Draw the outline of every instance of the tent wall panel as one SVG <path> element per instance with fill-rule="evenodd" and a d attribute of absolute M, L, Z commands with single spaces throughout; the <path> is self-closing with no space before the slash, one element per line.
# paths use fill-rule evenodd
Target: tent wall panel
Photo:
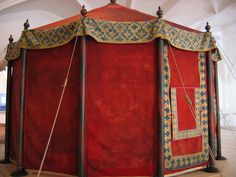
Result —
<path fill-rule="evenodd" d="M 152 176 L 154 173 L 155 163 L 154 165 L 155 149 L 155 137 L 157 112 L 156 97 L 157 90 L 156 73 L 156 43 L 119 45 L 115 44 L 99 44 L 90 38 L 87 48 L 87 77 L 86 104 L 87 142 L 88 170 L 88 176 L 94 176 L 125 175 L 136 176 L 140 175 L 147 176 Z"/>
<path fill-rule="evenodd" d="M 37 170 L 39 168 L 47 142 L 61 94 L 67 69 L 70 59 L 74 43 L 72 40 L 69 44 L 50 50 L 28 50 L 27 59 L 25 106 L 25 110 L 24 145 L 24 164 L 26 168 Z M 66 90 L 62 103 L 57 123 L 45 162 L 43 170 L 72 174 L 77 174 L 78 131 L 79 99 L 79 92 L 80 88 L 79 83 L 79 50 L 76 50 L 73 61 L 72 71 L 69 76 L 68 84 Z M 13 149 L 17 148 L 15 144 L 12 144 Z M 13 134 L 17 134 L 14 131 Z"/>

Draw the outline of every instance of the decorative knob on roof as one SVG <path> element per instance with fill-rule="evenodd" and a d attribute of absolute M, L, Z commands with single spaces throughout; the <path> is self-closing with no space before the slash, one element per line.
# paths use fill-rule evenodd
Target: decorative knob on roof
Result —
<path fill-rule="evenodd" d="M 115 4 L 116 2 L 116 0 L 110 0 L 110 2 L 111 4 Z"/>
<path fill-rule="evenodd" d="M 206 32 L 210 32 L 211 27 L 207 21 L 207 25 L 205 26 Z"/>
<path fill-rule="evenodd" d="M 30 26 L 28 18 L 24 24 L 24 29 L 27 30 L 28 30 L 28 29 Z"/>
<path fill-rule="evenodd" d="M 85 17 L 87 14 L 87 10 L 85 9 L 85 5 L 83 5 L 81 11 L 80 10 L 81 15 Z"/>
<path fill-rule="evenodd" d="M 158 8 L 157 14 L 158 18 L 162 18 L 163 14 L 163 12 L 160 6 Z"/>
<path fill-rule="evenodd" d="M 11 34 L 9 38 L 9 43 L 12 43 L 14 40 Z"/>

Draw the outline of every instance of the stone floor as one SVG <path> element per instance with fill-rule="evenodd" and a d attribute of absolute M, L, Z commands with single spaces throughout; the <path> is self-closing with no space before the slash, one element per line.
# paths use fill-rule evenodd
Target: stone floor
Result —
<path fill-rule="evenodd" d="M 221 173 L 219 174 L 213 174 L 205 173 L 204 171 L 200 170 L 182 175 L 178 175 L 177 177 L 235 177 L 236 175 L 236 170 L 235 166 L 236 162 L 236 133 L 235 128 L 231 129 L 222 129 L 222 148 L 223 154 L 227 159 L 227 161 L 217 161 L 216 164 L 219 169 L 221 169 Z M 14 169 L 15 171 L 15 166 L 12 164 L 10 165 L 0 165 L 0 177 L 10 177 L 10 171 L 11 173 Z M 3 137 L 1 134 L 4 133 L 4 127 L 0 126 L 0 158 L 1 160 L 3 158 L 4 146 L 4 142 Z M 39 177 L 59 177 L 59 175 L 49 175 L 43 174 Z M 29 173 L 28 177 L 36 177 L 36 173 L 32 172 Z M 65 177 L 65 175 L 62 176 Z"/>
<path fill-rule="evenodd" d="M 224 177 L 235 177 L 236 175 L 236 141 L 236 127 L 230 127 L 232 128 L 222 129 L 222 153 L 227 159 L 227 164 L 228 174 Z"/>

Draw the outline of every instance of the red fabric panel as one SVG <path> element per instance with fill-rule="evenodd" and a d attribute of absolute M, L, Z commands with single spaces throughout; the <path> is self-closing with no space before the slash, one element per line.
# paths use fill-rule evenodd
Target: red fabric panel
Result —
<path fill-rule="evenodd" d="M 100 20 L 115 21 L 121 22 L 144 21 L 149 20 L 157 18 L 156 17 L 146 14 L 136 10 L 130 9 L 120 5 L 116 4 L 110 4 L 102 7 L 98 8 L 97 8 L 88 12 L 87 17 Z M 49 24 L 35 29 L 45 30 L 43 29 L 48 29 L 61 26 L 72 22 L 80 19 L 81 17 L 81 15 L 80 14 L 51 24 Z"/>
<path fill-rule="evenodd" d="M 192 108 L 191 110 L 187 101 L 186 101 L 184 89 L 182 88 L 176 88 L 176 92 L 178 112 L 178 129 L 179 131 L 191 129 L 195 129 L 196 128 L 195 113 L 195 101 L 194 88 L 186 88 L 186 91 L 188 95 L 192 102 Z M 193 112 L 193 113 L 191 112 L 192 110 Z"/>
<path fill-rule="evenodd" d="M 125 22 L 140 21 L 145 21 L 155 19 L 156 17 L 143 13 L 139 11 L 128 8 L 125 7 L 117 4 L 110 4 L 99 8 L 95 9 L 89 12 L 87 16 L 94 19 L 104 20 L 111 21 Z"/>
<path fill-rule="evenodd" d="M 194 29 L 189 28 L 185 26 L 180 25 L 169 21 L 165 20 L 165 22 L 172 26 L 173 26 L 177 28 L 192 32 L 199 33 L 205 33 Z"/>
<path fill-rule="evenodd" d="M 95 9 L 94 9 L 88 12 L 87 17 L 89 17 L 95 19 L 111 21 L 125 22 L 140 21 L 144 21 L 151 20 L 157 18 L 156 16 L 152 16 L 148 14 L 143 13 L 139 11 L 127 8 L 118 4 L 110 5 L 112 4 Z M 58 27 L 72 22 L 80 19 L 81 15 L 79 14 L 74 16 L 55 22 L 35 29 L 38 29 L 43 30 Z M 198 33 L 202 33 L 200 31 L 189 28 L 166 20 L 165 19 L 166 23 L 181 29 Z"/>
<path fill-rule="evenodd" d="M 79 15 L 76 15 L 62 20 L 49 24 L 36 28 L 34 29 L 43 30 L 49 29 L 57 27 L 67 24 L 68 24 L 75 21 L 79 20 L 81 17 L 80 13 Z"/>
<path fill-rule="evenodd" d="M 14 160 L 15 161 L 17 161 L 18 157 L 18 127 L 19 123 L 20 107 L 20 95 L 21 85 L 22 67 L 22 60 L 20 59 L 19 59 L 12 61 L 13 63 L 12 68 L 13 68 L 11 84 L 12 84 L 11 95 L 11 127 L 10 132 L 11 130 L 10 153 L 10 158 Z"/>
<path fill-rule="evenodd" d="M 120 176 L 124 175 L 133 176 L 153 176 L 155 167 L 154 163 L 155 131 L 156 106 L 156 72 L 155 68 L 156 52 L 156 46 L 155 42 L 144 44 L 123 45 L 105 44 L 99 44 L 92 39 L 88 41 L 87 55 L 88 53 L 87 67 L 86 112 L 87 145 L 88 173 L 89 176 Z"/>
<path fill-rule="evenodd" d="M 198 52 L 185 51 L 172 47 L 172 48 L 176 62 L 180 72 L 181 78 L 182 76 L 183 82 L 185 87 L 199 87 L 200 85 L 199 69 L 198 64 Z M 169 62 L 171 74 L 171 87 L 182 87 L 180 76 L 179 76 L 177 68 L 175 64 L 173 56 L 170 47 L 168 51 Z"/>
<path fill-rule="evenodd" d="M 73 41 L 68 44 L 61 47 L 44 50 L 28 50 L 27 55 L 26 91 L 25 98 L 25 124 L 24 135 L 25 133 L 24 142 L 25 146 L 24 153 L 24 164 L 26 168 L 35 169 L 39 169 L 48 138 L 56 112 L 62 90 L 67 70 L 72 52 L 74 41 Z M 66 90 L 62 103 L 54 133 L 51 141 L 43 170 L 71 174 L 75 175 L 77 172 L 78 133 L 79 105 L 79 57 L 78 48 L 77 46 Z"/>
<path fill-rule="evenodd" d="M 172 141 L 171 145 L 172 151 L 173 156 L 179 156 L 184 155 L 197 153 L 202 151 L 202 136 L 198 136 L 200 137 L 188 138 L 188 139 Z"/>

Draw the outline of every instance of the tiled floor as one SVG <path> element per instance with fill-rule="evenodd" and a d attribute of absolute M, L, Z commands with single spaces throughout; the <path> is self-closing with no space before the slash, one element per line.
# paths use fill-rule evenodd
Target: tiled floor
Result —
<path fill-rule="evenodd" d="M 236 170 L 235 166 L 236 162 L 236 128 L 232 128 L 235 130 L 230 130 L 222 129 L 222 148 L 223 154 L 227 159 L 227 161 L 217 161 L 217 166 L 222 170 L 220 174 L 212 174 L 206 173 L 200 170 L 195 172 L 189 173 L 184 175 L 180 175 L 177 177 L 235 177 L 236 175 Z M 9 177 L 10 172 L 11 172 L 15 169 L 15 165 L 0 165 L 0 177 Z M 0 145 L 0 159 L 3 159 L 4 145 L 2 142 Z M 59 177 L 59 175 L 42 175 L 39 177 Z M 31 174 L 27 177 L 36 177 L 36 173 L 29 173 Z M 0 135 L 2 131 L 3 132 L 5 131 L 4 130 L 0 125 Z M 0 136 L 0 141 L 1 139 L 1 134 Z"/>
<path fill-rule="evenodd" d="M 228 173 L 226 177 L 236 177 L 236 127 L 232 127 L 231 130 L 227 129 L 222 129 L 222 153 L 227 159 Z"/>

